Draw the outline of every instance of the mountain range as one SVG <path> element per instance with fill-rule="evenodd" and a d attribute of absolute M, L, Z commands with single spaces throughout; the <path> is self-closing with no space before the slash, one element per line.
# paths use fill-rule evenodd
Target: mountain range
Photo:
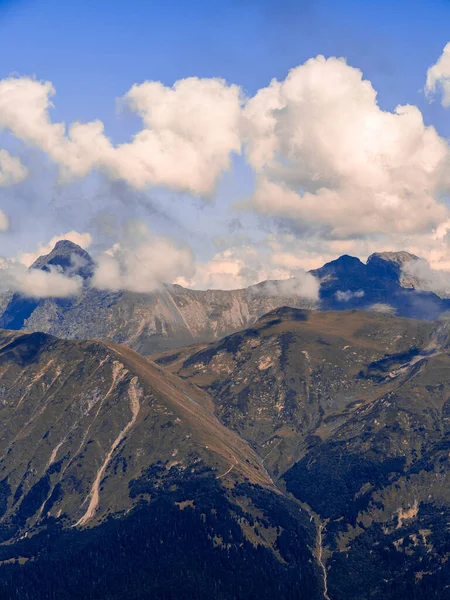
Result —
<path fill-rule="evenodd" d="M 138 598 L 178 599 L 388 600 L 450 598 L 449 472 L 450 440 L 450 322 L 445 317 L 448 299 L 417 289 L 402 267 L 415 256 L 405 253 L 373 254 L 366 263 L 346 255 L 311 273 L 321 282 L 316 303 L 296 295 L 275 293 L 297 288 L 270 281 L 238 291 L 196 291 L 164 284 L 152 294 L 99 292 L 90 283 L 95 266 L 89 254 L 66 240 L 33 264 L 32 269 L 59 269 L 83 278 L 83 293 L 75 298 L 34 300 L 10 293 L 3 295 L 0 337 L 0 598 L 15 600 L 130 600 Z"/>
<path fill-rule="evenodd" d="M 372 254 L 365 264 L 357 258 L 345 255 L 310 272 L 320 283 L 318 298 L 314 300 L 303 297 L 295 279 L 280 281 L 267 281 L 246 288 L 228 291 L 218 290 L 193 290 L 177 285 L 163 284 L 152 293 L 99 291 L 89 283 L 95 267 L 93 260 L 86 251 L 70 241 L 64 240 L 57 243 L 52 252 L 37 259 L 31 268 L 47 270 L 51 267 L 83 277 L 84 285 L 80 295 L 63 299 L 49 298 L 38 300 L 11 293 L 4 294 L 0 299 L 0 328 L 45 332 L 60 337 L 74 339 L 96 338 L 109 340 L 126 345 L 143 354 L 149 354 L 200 342 L 210 342 L 252 325 L 264 314 L 281 306 L 327 310 L 345 310 L 356 308 L 390 311 L 400 316 L 424 319 L 436 319 L 450 308 L 450 300 L 417 288 L 417 281 L 403 273 L 403 265 L 418 258 L 406 252 Z"/>
<path fill-rule="evenodd" d="M 144 357 L 129 348 L 111 342 L 62 340 L 44 333 L 2 332 L 0 340 L 0 453 L 0 598 L 197 598 L 388 599 L 449 597 L 450 576 L 446 564 L 450 554 L 448 473 L 450 422 L 449 396 L 450 336 L 449 323 L 408 319 L 367 311 L 315 311 L 283 307 L 264 315 L 253 326 L 211 344 L 201 344 Z"/>

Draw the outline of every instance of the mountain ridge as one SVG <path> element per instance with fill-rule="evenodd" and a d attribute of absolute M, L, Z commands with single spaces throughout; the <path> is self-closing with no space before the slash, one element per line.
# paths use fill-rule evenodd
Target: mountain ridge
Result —
<path fill-rule="evenodd" d="M 327 580 L 327 593 L 332 600 L 446 598 L 450 581 L 446 564 L 450 550 L 450 537 L 443 531 L 450 514 L 448 472 L 450 430 L 449 409 L 450 327 L 448 322 L 416 321 L 368 311 L 319 312 L 282 307 L 261 318 L 256 325 L 213 344 L 172 359 L 165 353 L 152 359 L 212 394 L 220 420 L 249 441 L 261 456 L 279 489 L 295 496 L 317 525 L 318 554 Z"/>
<path fill-rule="evenodd" d="M 140 597 L 197 598 L 253 598 L 257 588 L 260 597 L 268 600 L 275 596 L 320 599 L 321 584 L 311 547 L 314 543 L 314 527 L 307 516 L 275 486 L 261 459 L 245 440 L 225 427 L 214 414 L 212 400 L 206 392 L 168 372 L 129 348 L 98 341 L 61 340 L 47 334 L 0 331 L 0 596 L 7 598 L 46 598 L 52 589 L 61 598 L 94 598 L 96 593 L 108 600 Z M 36 578 L 47 582 L 36 588 L 33 584 Z M 90 575 L 94 567 L 96 584 Z"/>
<path fill-rule="evenodd" d="M 94 564 L 103 599 L 120 600 L 149 595 L 172 598 L 274 598 L 314 600 L 328 596 L 334 600 L 407 600 L 413 588 L 417 600 L 428 600 L 433 589 L 441 599 L 450 582 L 443 559 L 450 553 L 450 542 L 443 532 L 450 513 L 448 486 L 450 335 L 450 323 L 408 319 L 364 310 L 318 311 L 284 306 L 265 314 L 252 326 L 217 341 L 145 357 L 124 346 L 97 340 L 62 340 L 48 334 L 0 331 L 0 590 L 5 597 L 41 600 L 29 582 L 45 577 L 62 598 L 95 598 L 89 573 Z M 68 583 L 77 580 L 84 592 L 66 593 Z M 111 548 L 122 560 L 112 569 Z"/>
<path fill-rule="evenodd" d="M 281 281 L 265 281 L 249 287 L 229 291 L 217 290 L 195 290 L 176 285 L 164 284 L 154 292 L 146 294 L 123 291 L 115 292 L 98 290 L 90 285 L 94 264 L 88 253 L 72 242 L 60 241 L 49 254 L 36 260 L 32 268 L 58 268 L 71 274 L 82 275 L 84 282 L 80 295 L 72 298 L 35 300 L 16 295 L 5 297 L 0 304 L 0 327 L 43 331 L 62 337 L 75 339 L 98 338 L 125 344 L 144 354 L 182 347 L 190 344 L 210 342 L 254 324 L 260 316 L 282 305 L 323 310 L 344 310 L 354 308 L 374 309 L 395 312 L 400 316 L 416 318 L 436 319 L 450 308 L 450 301 L 430 292 L 414 290 L 414 280 L 403 277 L 402 266 L 417 257 L 405 252 L 373 253 L 365 264 L 357 258 L 345 255 L 311 272 L 320 282 L 319 299 L 313 300 L 302 297 L 295 285 L 295 280 Z"/>

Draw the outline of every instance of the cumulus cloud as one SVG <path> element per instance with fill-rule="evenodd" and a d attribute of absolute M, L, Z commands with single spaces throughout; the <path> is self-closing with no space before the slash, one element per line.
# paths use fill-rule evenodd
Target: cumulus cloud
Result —
<path fill-rule="evenodd" d="M 127 228 L 122 240 L 107 251 L 97 257 L 97 266 L 91 284 L 99 289 L 119 291 L 124 290 L 143 293 L 151 292 L 160 287 L 162 283 L 182 283 L 193 276 L 195 272 L 195 261 L 192 251 L 186 246 L 181 245 L 168 238 L 151 234 L 144 224 L 134 224 Z"/>
<path fill-rule="evenodd" d="M 370 310 L 384 314 L 389 314 L 393 315 L 397 312 L 396 311 L 395 307 L 391 306 L 391 305 L 383 303 L 375 303 L 370 306 L 369 309 Z"/>
<path fill-rule="evenodd" d="M 319 56 L 291 70 L 284 81 L 274 80 L 248 101 L 243 113 L 243 123 L 248 159 L 258 175 L 257 188 L 250 201 L 251 206 L 262 213 L 286 218 L 321 229 L 325 234 L 336 238 L 392 233 L 411 234 L 430 230 L 448 217 L 448 209 L 436 199 L 442 190 L 448 188 L 449 153 L 447 144 L 432 127 L 425 126 L 420 112 L 416 106 L 398 106 L 394 112 L 381 111 L 377 103 L 376 92 L 369 81 L 363 79 L 362 71 L 351 67 L 342 59 Z"/>
<path fill-rule="evenodd" d="M 444 107 L 450 107 L 450 42 L 445 46 L 443 51 L 437 62 L 428 69 L 427 73 L 425 89 L 427 96 L 431 98 L 433 96 L 439 91 L 441 92 L 441 102 Z"/>
<path fill-rule="evenodd" d="M 174 280 L 200 287 L 233 288 L 247 286 L 265 279 L 299 279 L 303 270 L 315 268 L 343 253 L 364 257 L 375 251 L 404 249 L 426 257 L 432 266 L 450 265 L 448 243 L 450 212 L 442 199 L 450 190 L 450 156 L 448 144 L 432 127 L 426 126 L 417 106 L 399 106 L 392 112 L 380 110 L 373 85 L 343 59 L 318 56 L 291 70 L 283 81 L 274 80 L 250 98 L 245 98 L 239 87 L 218 79 L 186 78 L 170 86 L 150 81 L 133 85 L 119 103 L 141 119 L 142 127 L 128 143 L 114 144 L 107 136 L 102 121 L 63 123 L 51 119 L 55 90 L 51 82 L 24 77 L 0 79 L 0 128 L 32 147 L 42 150 L 60 169 L 62 180 L 83 177 L 95 169 L 105 174 L 117 185 L 127 184 L 141 190 L 151 186 L 163 186 L 205 196 L 212 194 L 220 176 L 230 165 L 231 156 L 244 146 L 248 162 L 256 174 L 256 188 L 244 204 L 280 226 L 283 231 L 302 232 L 308 239 L 287 242 L 285 234 L 274 235 L 264 251 L 251 251 L 247 228 L 241 231 L 238 219 L 230 230 L 234 237 L 215 235 L 218 252 L 211 260 L 197 266 L 195 277 L 184 247 L 165 241 L 178 251 L 168 254 L 168 262 L 178 266 L 168 269 L 168 277 L 151 269 L 144 277 L 149 281 Z M 133 256 L 141 255 L 143 261 L 163 250 L 153 238 L 136 242 L 122 239 L 111 253 L 99 258 L 98 284 L 117 290 L 116 279 L 132 290 Z M 449 44 L 440 59 L 428 72 L 426 90 L 430 95 L 442 89 L 443 101 L 450 96 Z M 27 174 L 19 160 L 0 150 L 0 181 L 18 181 Z M 43 244 L 35 253 L 22 254 L 21 261 L 28 265 L 39 255 L 51 249 Z M 8 218 L 0 211 L 0 231 L 8 228 Z M 61 236 L 87 247 L 67 234 Z M 144 289 L 156 284 L 143 284 Z"/>
<path fill-rule="evenodd" d="M 190 282 L 193 287 L 204 289 L 238 289 L 261 281 L 265 278 L 262 274 L 261 259 L 258 250 L 251 246 L 246 245 L 233 248 L 229 248 L 214 255 L 209 261 L 198 265 L 194 280 Z"/>
<path fill-rule="evenodd" d="M 0 186 L 9 186 L 23 181 L 28 176 L 28 171 L 19 158 L 11 155 L 5 149 L 0 149 Z"/>
<path fill-rule="evenodd" d="M 33 251 L 28 253 L 21 253 L 19 257 L 19 261 L 26 266 L 32 265 L 36 259 L 51 252 L 58 241 L 64 240 L 68 240 L 78 245 L 84 249 L 87 249 L 92 243 L 92 236 L 87 232 L 81 233 L 73 230 L 60 235 L 53 236 L 47 244 L 39 244 L 37 248 Z"/>
<path fill-rule="evenodd" d="M 214 255 L 208 262 L 197 265 L 197 269 L 194 280 L 189 282 L 193 287 L 203 289 L 222 289 L 226 290 L 243 288 L 265 281 L 270 281 L 265 287 L 260 289 L 261 293 L 272 295 L 299 296 L 311 299 L 317 299 L 318 295 L 319 284 L 315 277 L 303 270 L 295 261 L 286 268 L 286 259 L 284 255 L 283 260 L 267 246 L 259 248 L 251 246 L 242 246 L 227 249 Z M 258 289 L 253 291 L 258 294 Z"/>
<path fill-rule="evenodd" d="M 230 164 L 230 153 L 240 151 L 241 144 L 239 130 L 241 107 L 239 86 L 229 85 L 222 79 L 202 79 L 193 77 L 177 81 L 171 88 L 156 81 L 133 85 L 121 102 L 142 119 L 143 127 L 129 143 L 114 145 L 105 134 L 103 123 L 99 120 L 86 123 L 75 122 L 68 126 L 61 122 L 52 123 L 50 111 L 55 90 L 50 81 L 42 82 L 29 78 L 9 78 L 0 80 L 0 129 L 7 129 L 18 139 L 45 152 L 60 168 L 63 179 L 86 176 L 93 168 L 107 173 L 111 178 L 123 180 L 135 187 L 162 186 L 203 195 L 211 194 L 218 178 Z"/>
<path fill-rule="evenodd" d="M 69 277 L 56 268 L 51 268 L 47 271 L 43 271 L 39 269 L 27 269 L 22 263 L 9 259 L 1 261 L 0 270 L 0 292 L 10 291 L 18 293 L 26 297 L 41 299 L 50 297 L 57 298 L 64 298 L 74 296 L 81 292 L 82 285 L 82 279 L 79 277 Z"/>
<path fill-rule="evenodd" d="M 419 259 L 405 264 L 403 268 L 403 276 L 407 276 L 407 281 L 417 289 L 425 291 L 431 291 L 443 297 L 450 297 L 450 271 L 439 269 L 433 269 L 427 261 L 423 259 Z"/>
<path fill-rule="evenodd" d="M 365 294 L 364 290 L 360 290 L 354 291 L 348 290 L 344 291 L 338 290 L 335 295 L 337 300 L 343 302 L 348 302 L 353 299 L 356 298 L 362 298 Z"/>
<path fill-rule="evenodd" d="M 318 300 L 320 284 L 316 277 L 304 271 L 298 270 L 294 276 L 287 279 L 265 281 L 264 285 L 257 288 L 250 288 L 250 293 L 255 294 L 260 293 L 266 297 L 281 298 L 300 297 L 312 300 Z"/>

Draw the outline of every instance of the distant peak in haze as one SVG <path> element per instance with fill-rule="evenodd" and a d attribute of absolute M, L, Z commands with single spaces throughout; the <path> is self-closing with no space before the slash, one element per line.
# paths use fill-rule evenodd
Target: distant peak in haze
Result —
<path fill-rule="evenodd" d="M 329 275 L 340 276 L 344 274 L 349 274 L 356 275 L 366 273 L 373 270 L 389 272 L 393 276 L 398 277 L 405 264 L 413 260 L 418 260 L 418 257 L 406 251 L 400 251 L 396 252 L 375 252 L 369 256 L 366 263 L 362 262 L 359 258 L 348 255 L 343 255 L 334 260 L 325 264 L 320 268 L 309 272 L 320 279 Z"/>
<path fill-rule="evenodd" d="M 37 269 L 48 270 L 52 267 L 59 267 L 64 271 L 74 275 L 79 275 L 85 279 L 92 276 L 94 263 L 89 253 L 80 246 L 69 240 L 60 240 L 55 245 L 53 249 L 49 254 L 41 256 L 31 265 L 30 269 Z"/>
<path fill-rule="evenodd" d="M 366 265 L 358 258 L 348 255 L 342 255 L 336 259 L 325 264 L 320 268 L 310 271 L 311 274 L 320 279 L 330 276 L 330 275 L 337 276 L 345 274 L 349 274 L 364 273 Z"/>
<path fill-rule="evenodd" d="M 63 239 L 65 240 L 60 240 L 56 243 L 54 247 L 53 252 L 57 251 L 59 252 L 67 250 L 72 251 L 78 251 L 85 252 L 81 246 L 69 240 Z"/>
<path fill-rule="evenodd" d="M 367 260 L 367 264 L 372 263 L 380 260 L 392 263 L 396 265 L 400 268 L 405 264 L 413 260 L 417 260 L 420 258 L 415 255 L 406 251 L 399 251 L 395 252 L 376 252 L 370 255 Z"/>

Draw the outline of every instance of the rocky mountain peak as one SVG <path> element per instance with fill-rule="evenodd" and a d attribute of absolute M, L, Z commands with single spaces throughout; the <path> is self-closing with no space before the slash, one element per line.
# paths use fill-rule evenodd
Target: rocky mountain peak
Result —
<path fill-rule="evenodd" d="M 404 265 L 413 260 L 418 260 L 418 257 L 406 251 L 399 251 L 397 252 L 386 252 L 374 253 L 370 255 L 366 263 L 369 272 L 373 273 L 380 277 L 386 277 L 399 282 L 403 285 L 402 274 Z M 408 284 L 406 287 L 410 287 Z"/>
<path fill-rule="evenodd" d="M 413 260 L 418 260 L 419 257 L 413 254 L 406 251 L 399 251 L 397 252 L 377 252 L 370 255 L 367 261 L 367 264 L 380 263 L 378 262 L 382 261 L 390 263 L 400 269 L 407 263 Z"/>
<path fill-rule="evenodd" d="M 365 269 L 365 266 L 359 258 L 348 255 L 343 255 L 338 258 L 325 264 L 321 268 L 310 271 L 310 273 L 321 280 L 325 278 L 333 277 L 337 277 L 344 275 L 363 273 Z"/>
<path fill-rule="evenodd" d="M 53 249 L 49 254 L 41 256 L 32 264 L 30 268 L 45 270 L 49 270 L 51 266 L 60 268 L 64 271 L 74 275 L 79 275 L 85 279 L 89 278 L 93 272 L 94 263 L 90 255 L 80 246 L 69 240 L 60 240 L 55 245 Z"/>

